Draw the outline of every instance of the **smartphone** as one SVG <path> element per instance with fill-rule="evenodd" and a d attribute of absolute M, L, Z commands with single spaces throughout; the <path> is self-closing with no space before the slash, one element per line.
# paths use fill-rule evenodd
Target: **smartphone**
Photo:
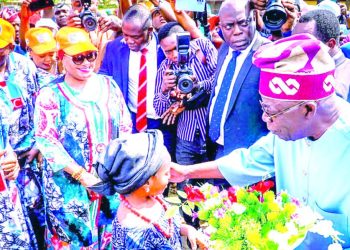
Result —
<path fill-rule="evenodd" d="M 31 11 L 35 11 L 49 7 L 55 6 L 54 5 L 54 4 L 53 0 L 34 0 L 29 4 L 29 8 Z"/>

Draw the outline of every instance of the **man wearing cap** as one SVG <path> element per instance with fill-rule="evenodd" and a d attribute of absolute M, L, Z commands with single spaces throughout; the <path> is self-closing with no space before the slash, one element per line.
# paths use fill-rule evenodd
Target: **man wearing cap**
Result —
<path fill-rule="evenodd" d="M 262 118 L 270 131 L 269 135 L 263 137 L 247 149 L 243 148 L 235 150 L 228 155 L 215 161 L 184 168 L 174 165 L 172 172 L 172 181 L 181 181 L 188 178 L 225 178 L 233 185 L 240 185 L 244 186 L 258 181 L 267 175 L 275 175 L 277 191 L 285 190 L 301 202 L 318 212 L 326 219 L 332 221 L 335 229 L 341 233 L 340 238 L 345 242 L 341 245 L 348 250 L 350 246 L 349 222 L 350 214 L 350 187 L 348 183 L 350 178 L 349 164 L 350 160 L 350 104 L 334 94 L 334 62 L 328 53 L 327 47 L 311 35 L 305 34 L 300 34 L 279 40 L 270 46 L 264 46 L 254 54 L 254 64 L 261 69 L 259 91 L 262 99 L 261 104 L 264 113 Z M 308 235 L 300 249 L 326 249 L 330 242 L 313 235 Z"/>
<path fill-rule="evenodd" d="M 7 97 L 12 103 L 12 110 L 10 117 L 9 141 L 16 154 L 17 154 L 21 169 L 18 181 L 22 195 L 22 201 L 25 206 L 33 208 L 33 204 L 28 197 L 33 192 L 38 194 L 38 187 L 32 177 L 32 170 L 38 170 L 36 158 L 39 152 L 36 148 L 33 128 L 34 124 L 33 122 L 35 97 L 38 89 L 35 66 L 31 60 L 17 53 L 13 52 L 15 43 L 15 28 L 9 23 L 0 17 L 0 88 L 6 93 Z"/>
<path fill-rule="evenodd" d="M 302 15 L 293 30 L 293 34 L 308 33 L 313 35 L 329 47 L 329 53 L 335 61 L 335 80 L 336 78 L 335 90 L 338 95 L 345 99 L 347 99 L 349 95 L 350 81 L 350 59 L 346 58 L 339 46 L 340 29 L 338 19 L 333 13 L 328 10 L 322 9 L 316 9 L 308 12 Z"/>
<path fill-rule="evenodd" d="M 211 147 L 207 150 L 215 155 L 210 158 L 226 155 L 236 148 L 244 147 L 248 147 L 259 138 L 267 133 L 266 125 L 261 120 L 262 111 L 259 106 L 258 84 L 260 71 L 256 66 L 252 65 L 252 55 L 262 44 L 270 42 L 260 36 L 256 29 L 256 25 L 253 13 L 248 0 L 226 0 L 221 6 L 219 13 L 220 22 L 219 26 L 223 34 L 225 42 L 221 47 L 218 54 L 218 60 L 214 83 L 208 108 L 209 114 L 208 133 Z"/>

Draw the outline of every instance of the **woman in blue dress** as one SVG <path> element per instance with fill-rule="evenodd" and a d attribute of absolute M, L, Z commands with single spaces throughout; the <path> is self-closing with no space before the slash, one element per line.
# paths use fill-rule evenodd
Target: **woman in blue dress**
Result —
<path fill-rule="evenodd" d="M 89 187 L 99 181 L 93 166 L 99 155 L 111 140 L 131 132 L 132 125 L 129 113 L 120 90 L 114 81 L 107 77 L 93 73 L 97 55 L 97 49 L 93 46 L 87 33 L 82 29 L 70 27 L 62 27 L 55 36 L 59 46 L 58 55 L 66 71 L 65 75 L 57 79 L 48 86 L 41 89 L 36 101 L 35 118 L 35 130 L 37 144 L 47 163 L 43 167 L 46 210 L 48 220 L 46 238 L 48 249 L 106 249 L 111 248 L 112 229 L 112 222 L 119 204 L 119 196 L 102 196 L 90 191 Z"/>

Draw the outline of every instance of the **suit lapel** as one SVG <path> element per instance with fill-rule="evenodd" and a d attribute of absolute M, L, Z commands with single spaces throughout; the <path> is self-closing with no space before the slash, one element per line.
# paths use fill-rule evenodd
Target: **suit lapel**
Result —
<path fill-rule="evenodd" d="M 218 76 L 219 76 L 221 69 L 226 57 L 229 50 L 229 45 L 228 47 L 227 43 L 224 43 L 222 49 L 221 48 L 219 52 L 217 66 L 214 78 L 215 80 L 213 84 L 213 85 L 209 102 L 208 107 L 210 107 L 212 102 L 212 100 L 215 94 L 215 89 L 217 85 Z"/>
<path fill-rule="evenodd" d="M 122 65 L 121 66 L 122 70 L 121 75 L 122 73 L 122 79 L 124 83 L 122 87 L 122 91 L 124 95 L 126 102 L 128 101 L 128 90 L 129 78 L 128 74 L 129 68 L 129 64 L 130 50 L 126 43 L 121 48 L 119 55 L 123 57 L 123 58 L 121 61 Z"/>
<path fill-rule="evenodd" d="M 256 51 L 251 50 L 245 60 L 239 72 L 235 82 L 234 85 L 230 99 L 230 100 L 226 117 L 229 115 L 232 109 L 237 98 L 239 92 L 247 76 L 249 71 L 252 66 L 252 59 L 253 53 Z"/>

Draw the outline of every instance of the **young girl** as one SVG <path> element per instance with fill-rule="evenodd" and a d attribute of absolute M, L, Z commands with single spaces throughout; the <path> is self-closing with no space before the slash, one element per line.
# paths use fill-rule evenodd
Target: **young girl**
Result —
<path fill-rule="evenodd" d="M 161 132 L 157 130 L 149 130 L 145 133 L 133 134 L 123 139 L 119 139 L 112 141 L 106 150 L 105 156 L 99 160 L 95 167 L 102 181 L 90 188 L 96 191 L 108 195 L 118 192 L 120 194 L 121 202 L 116 217 L 113 222 L 113 249 L 183 249 L 181 243 L 181 235 L 187 236 L 191 244 L 191 249 L 197 249 L 197 244 L 201 247 L 205 247 L 205 243 L 199 238 L 200 234 L 191 226 L 184 224 L 180 214 L 168 219 L 165 214 L 169 208 L 162 196 L 170 177 L 170 165 L 171 161 L 170 156 L 163 144 L 163 140 Z"/>

